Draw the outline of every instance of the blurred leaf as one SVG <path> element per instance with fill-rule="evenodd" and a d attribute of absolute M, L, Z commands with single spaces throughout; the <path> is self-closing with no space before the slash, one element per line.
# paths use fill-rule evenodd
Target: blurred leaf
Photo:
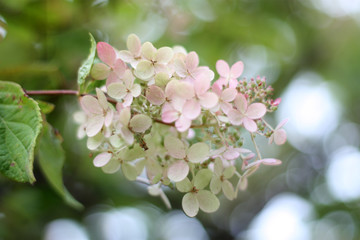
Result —
<path fill-rule="evenodd" d="M 51 185 L 56 191 L 56 192 L 62 196 L 66 203 L 75 208 L 79 209 L 83 208 L 82 204 L 75 200 L 65 187 L 63 183 L 62 176 L 62 170 L 65 160 L 65 153 L 61 145 L 62 140 L 61 136 L 56 134 L 52 126 L 47 123 L 45 123 L 39 144 L 38 155 L 40 166 L 43 173 Z"/>
<path fill-rule="evenodd" d="M 48 114 L 52 112 L 54 110 L 55 106 L 54 104 L 47 102 L 39 100 L 36 100 L 36 103 L 37 101 L 39 107 L 40 107 L 41 112 L 44 114 Z"/>
<path fill-rule="evenodd" d="M 80 92 L 82 88 L 86 78 L 90 73 L 95 57 L 96 49 L 96 42 L 93 36 L 89 32 L 91 44 L 90 51 L 90 52 L 87 59 L 86 59 L 80 67 L 78 71 L 78 76 L 77 80 L 80 90 Z"/>
<path fill-rule="evenodd" d="M 33 156 L 36 140 L 41 128 L 41 120 L 40 109 L 36 101 L 26 96 L 20 85 L 10 82 L 0 81 L 0 172 L 11 179 L 16 181 L 33 183 L 35 180 L 33 173 Z"/>

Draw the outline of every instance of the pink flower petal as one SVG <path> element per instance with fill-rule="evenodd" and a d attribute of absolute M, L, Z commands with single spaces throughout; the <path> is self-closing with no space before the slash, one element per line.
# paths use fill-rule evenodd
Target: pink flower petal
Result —
<path fill-rule="evenodd" d="M 175 121 L 179 118 L 179 112 L 174 109 L 170 104 L 166 103 L 163 105 L 162 112 L 162 116 L 161 114 L 162 121 L 164 121 L 166 123 L 171 123 Z"/>
<path fill-rule="evenodd" d="M 233 78 L 232 78 L 230 79 L 229 80 L 229 88 L 236 88 L 238 84 L 238 80 Z"/>
<path fill-rule="evenodd" d="M 197 95 L 201 95 L 205 93 L 210 87 L 210 80 L 205 78 L 197 78 L 199 79 L 195 80 L 194 84 L 194 88 Z"/>
<path fill-rule="evenodd" d="M 197 100 L 193 99 L 191 99 L 186 102 L 183 107 L 182 112 L 186 118 L 190 119 L 191 120 L 195 119 L 199 116 L 201 112 L 201 108 L 200 104 Z M 216 96 L 215 93 L 214 95 Z"/>
<path fill-rule="evenodd" d="M 239 93 L 236 97 L 234 101 L 234 103 L 236 107 L 241 113 L 245 114 L 245 113 L 247 109 L 248 104 L 246 99 L 244 95 Z"/>
<path fill-rule="evenodd" d="M 277 129 L 279 130 L 275 130 L 274 134 L 273 132 L 274 138 L 274 140 L 275 144 L 280 145 L 284 144 L 286 142 L 287 136 L 286 131 L 283 129 Z"/>
<path fill-rule="evenodd" d="M 87 115 L 100 114 L 102 114 L 103 110 L 101 106 L 96 98 L 92 96 L 87 95 L 85 96 L 80 98 L 80 103 L 81 107 Z"/>
<path fill-rule="evenodd" d="M 210 82 L 214 79 L 214 72 L 207 67 L 203 66 L 202 67 L 198 67 L 191 72 L 192 77 L 196 80 L 199 79 L 205 79 Z"/>
<path fill-rule="evenodd" d="M 113 70 L 117 75 L 120 79 L 122 77 L 125 72 L 125 71 L 127 68 L 126 64 L 120 59 L 117 59 L 114 64 Z"/>
<path fill-rule="evenodd" d="M 232 65 L 232 66 L 230 70 L 230 73 L 232 78 L 236 78 L 240 77 L 243 72 L 244 66 L 243 62 L 241 61 L 239 61 Z"/>
<path fill-rule="evenodd" d="M 112 158 L 112 154 L 108 152 L 104 152 L 99 154 L 94 158 L 93 163 L 95 167 L 102 167 L 106 165 L 110 160 Z"/>
<path fill-rule="evenodd" d="M 228 88 L 224 89 L 220 96 L 221 100 L 225 102 L 229 102 L 233 101 L 236 97 L 237 93 L 238 93 L 236 89 L 232 88 Z"/>
<path fill-rule="evenodd" d="M 189 167 L 187 163 L 183 160 L 179 160 L 170 165 L 170 166 L 168 170 L 168 178 L 173 181 L 175 182 L 179 182 L 186 178 L 189 172 Z"/>
<path fill-rule="evenodd" d="M 279 123 L 275 129 L 275 130 L 279 129 L 285 125 L 288 121 L 288 119 L 285 119 L 283 120 Z"/>
<path fill-rule="evenodd" d="M 194 88 L 192 84 L 188 82 L 180 81 L 179 80 L 175 86 L 175 92 L 176 96 L 185 100 L 193 98 L 195 95 Z"/>
<path fill-rule="evenodd" d="M 164 103 L 165 99 L 165 95 L 163 90 L 159 87 L 155 85 L 153 85 L 149 87 L 146 92 L 146 97 L 148 101 L 154 105 L 158 105 L 158 106 Z"/>
<path fill-rule="evenodd" d="M 211 92 L 207 92 L 198 97 L 200 101 L 201 106 L 207 109 L 209 109 L 215 107 L 217 105 L 218 101 L 219 100 L 217 95 L 215 93 Z"/>
<path fill-rule="evenodd" d="M 99 42 L 97 45 L 97 49 L 98 55 L 101 60 L 102 61 L 111 67 L 114 67 L 114 64 L 116 59 L 116 55 L 115 51 L 112 46 L 107 43 L 103 42 Z"/>
<path fill-rule="evenodd" d="M 179 119 L 175 122 L 175 126 L 179 132 L 184 132 L 190 128 L 192 120 L 191 122 L 191 120 L 186 118 L 185 116 L 181 115 Z"/>
<path fill-rule="evenodd" d="M 274 106 L 278 106 L 281 102 L 281 98 L 278 98 L 274 100 L 271 104 Z"/>
<path fill-rule="evenodd" d="M 240 155 L 240 153 L 233 148 L 231 146 L 230 148 L 226 150 L 223 154 L 223 157 L 228 160 L 232 160 L 238 158 Z"/>
<path fill-rule="evenodd" d="M 110 84 L 114 83 L 117 83 L 122 82 L 120 78 L 118 76 L 114 71 L 111 71 L 109 74 L 109 75 L 106 81 L 106 84 L 107 88 Z"/>
<path fill-rule="evenodd" d="M 189 53 L 186 58 L 185 61 L 186 68 L 190 71 L 194 70 L 199 64 L 199 59 L 197 53 L 192 51 L 192 52 Z"/>
<path fill-rule="evenodd" d="M 266 114 L 266 106 L 264 104 L 260 103 L 254 103 L 250 105 L 249 105 L 247 110 L 245 114 L 250 118 L 253 119 L 258 119 L 262 117 Z"/>
<path fill-rule="evenodd" d="M 226 78 L 229 76 L 230 70 L 228 63 L 223 60 L 218 60 L 216 63 L 216 69 L 220 76 Z"/>
<path fill-rule="evenodd" d="M 212 86 L 212 91 L 214 92 L 219 96 L 221 96 L 222 90 L 222 85 L 217 84 L 218 81 L 216 81 Z"/>
<path fill-rule="evenodd" d="M 280 165 L 282 163 L 281 160 L 272 158 L 265 158 L 261 160 L 259 160 L 263 163 L 261 164 L 268 165 Z"/>
<path fill-rule="evenodd" d="M 229 112 L 232 108 L 233 110 L 233 106 L 229 103 L 225 102 L 220 102 L 220 107 L 224 114 L 225 113 L 227 116 Z"/>
<path fill-rule="evenodd" d="M 257 130 L 257 125 L 254 120 L 251 119 L 247 117 L 246 116 L 243 120 L 243 122 L 245 129 L 246 129 L 250 132 L 256 132 Z"/>
<path fill-rule="evenodd" d="M 243 123 L 244 115 L 240 113 L 240 112 L 234 109 L 231 109 L 228 113 L 228 118 L 231 123 L 236 126 L 241 125 Z"/>

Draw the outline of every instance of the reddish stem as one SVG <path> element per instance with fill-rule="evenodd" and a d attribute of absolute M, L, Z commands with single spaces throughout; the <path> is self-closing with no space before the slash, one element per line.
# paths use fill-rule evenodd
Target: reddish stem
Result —
<path fill-rule="evenodd" d="M 28 95 L 79 95 L 79 92 L 75 90 L 25 90 L 25 93 Z"/>

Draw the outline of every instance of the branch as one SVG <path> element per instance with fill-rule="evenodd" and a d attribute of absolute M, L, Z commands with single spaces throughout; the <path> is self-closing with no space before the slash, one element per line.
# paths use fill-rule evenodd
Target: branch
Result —
<path fill-rule="evenodd" d="M 80 93 L 76 90 L 27 90 L 23 89 L 26 95 L 69 95 L 84 96 L 89 95 L 94 97 L 97 98 L 97 96 L 93 94 L 78 94 Z M 106 94 L 106 95 L 108 102 L 112 102 L 110 103 L 116 104 L 117 102 L 116 100 L 110 97 Z"/>
<path fill-rule="evenodd" d="M 24 88 L 24 92 L 28 95 L 79 95 L 79 92 L 75 90 L 25 90 Z"/>

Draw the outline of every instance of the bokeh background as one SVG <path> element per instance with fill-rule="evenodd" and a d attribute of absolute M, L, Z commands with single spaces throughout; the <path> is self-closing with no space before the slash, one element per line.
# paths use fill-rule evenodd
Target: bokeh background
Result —
<path fill-rule="evenodd" d="M 197 240 L 201 239 L 300 240 L 314 239 L 343 240 L 360 239 L 360 125 L 360 1 L 348 0 L 132 0 L 0 0 L 0 79 L 19 83 L 26 89 L 76 89 L 76 74 L 78 68 L 87 55 L 90 47 L 88 32 L 92 33 L 97 41 L 106 41 L 121 49 L 125 48 L 126 35 L 134 32 L 144 41 L 152 41 L 156 47 L 182 45 L 199 53 L 201 63 L 214 69 L 217 59 L 224 59 L 232 63 L 241 59 L 245 65 L 244 77 L 266 76 L 268 81 L 275 89 L 275 97 L 283 98 L 278 111 L 268 120 L 274 124 L 285 118 L 290 118 L 286 128 L 289 141 L 283 147 L 268 146 L 266 140 L 259 139 L 265 156 L 274 156 L 284 161 L 280 167 L 264 167 L 249 179 L 249 187 L 233 202 L 223 199 L 219 210 L 212 214 L 200 214 L 194 219 L 186 217 L 181 210 L 181 196 L 170 191 L 169 196 L 175 210 L 167 211 L 159 199 L 148 195 L 145 187 L 140 184 L 127 182 L 121 174 L 107 175 L 93 166 L 84 142 L 76 140 L 76 127 L 71 115 L 79 109 L 74 96 L 41 98 L 56 104 L 56 108 L 48 117 L 49 122 L 57 128 L 63 136 L 67 159 L 64 168 L 64 181 L 67 188 L 86 208 L 81 212 L 66 205 L 48 184 L 35 161 L 35 174 L 37 181 L 34 185 L 14 183 L 0 176 L 0 239 L 174 239 Z"/>

